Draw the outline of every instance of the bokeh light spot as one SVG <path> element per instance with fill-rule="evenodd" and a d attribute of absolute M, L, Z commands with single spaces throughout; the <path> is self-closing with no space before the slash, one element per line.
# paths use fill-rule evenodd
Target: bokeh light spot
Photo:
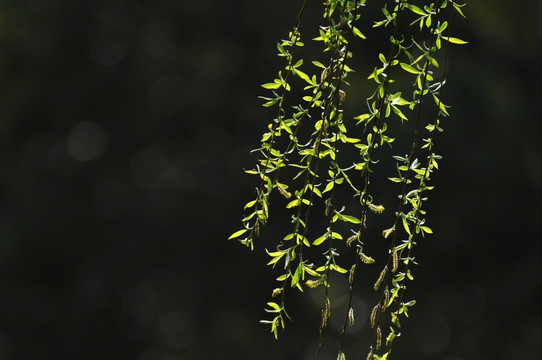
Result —
<path fill-rule="evenodd" d="M 131 173 L 133 181 L 138 185 L 145 188 L 152 187 L 159 185 L 169 171 L 170 165 L 165 155 L 158 150 L 147 148 L 136 153 L 131 160 Z"/>
<path fill-rule="evenodd" d="M 66 141 L 66 147 L 69 155 L 74 159 L 80 161 L 90 161 L 96 159 L 104 153 L 106 148 L 106 135 L 105 131 L 101 125 L 94 122 L 84 121 L 73 126 L 68 135 Z"/>
<path fill-rule="evenodd" d="M 427 318 L 422 321 L 418 333 L 416 333 L 416 343 L 420 352 L 427 355 L 436 355 L 445 349 L 449 342 L 451 333 L 450 326 L 447 320 L 441 316 L 436 314 L 430 314 Z"/>
<path fill-rule="evenodd" d="M 173 349 L 181 349 L 192 343 L 194 336 L 194 316 L 188 313 L 180 310 L 175 310 L 161 316 L 158 322 L 157 335 L 161 342 L 166 346 Z"/>
<path fill-rule="evenodd" d="M 184 107 L 186 90 L 184 81 L 178 76 L 172 75 L 167 75 L 154 81 L 150 87 L 148 97 L 149 104 L 156 113 L 160 115 L 173 115 Z"/>

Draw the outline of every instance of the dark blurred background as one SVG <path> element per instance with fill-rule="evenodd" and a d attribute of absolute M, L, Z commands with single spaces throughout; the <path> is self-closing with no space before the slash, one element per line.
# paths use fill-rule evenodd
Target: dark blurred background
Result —
<path fill-rule="evenodd" d="M 277 342 L 258 321 L 266 316 L 262 309 L 269 299 L 275 273 L 266 268 L 265 252 L 284 231 L 270 226 L 252 253 L 240 244 L 225 239 L 240 226 L 242 205 L 253 197 L 254 179 L 242 173 L 255 162 L 250 153 L 274 112 L 260 107 L 261 83 L 271 81 L 282 61 L 275 56 L 275 41 L 285 37 L 294 24 L 301 1 L 69 0 L 0 0 L 0 359 L 125 359 L 148 360 L 199 359 L 313 359 L 318 319 L 319 295 L 292 298 L 294 320 Z M 452 47 L 445 98 L 453 106 L 437 151 L 445 156 L 434 179 L 438 187 L 431 195 L 429 221 L 436 234 L 419 242 L 415 277 L 408 294 L 418 302 L 394 351 L 393 359 L 536 359 L 541 352 L 542 320 L 540 307 L 542 231 L 542 169 L 541 122 L 542 0 L 473 1 L 464 9 L 468 20 L 454 19 L 454 34 L 469 41 L 469 45 Z M 355 297 L 357 323 L 347 338 L 347 356 L 366 358 L 367 316 L 373 303 L 361 290 Z M 359 43 L 352 64 L 377 61 L 372 52 L 365 58 L 363 47 L 379 49 L 388 35 Z M 324 359 L 336 359 L 337 324 L 326 333 Z M 320 3 L 310 2 L 305 29 L 315 32 Z"/>

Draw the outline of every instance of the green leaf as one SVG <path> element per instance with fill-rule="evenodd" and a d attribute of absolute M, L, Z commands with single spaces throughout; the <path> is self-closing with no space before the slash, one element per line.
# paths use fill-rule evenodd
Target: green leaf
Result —
<path fill-rule="evenodd" d="M 255 205 L 257 201 L 255 200 L 249 202 L 244 206 L 244 210 L 245 209 L 249 208 Z"/>
<path fill-rule="evenodd" d="M 327 67 L 320 62 L 318 61 L 312 61 L 312 63 L 316 66 L 321 68 L 324 69 Z"/>
<path fill-rule="evenodd" d="M 285 206 L 287 207 L 285 208 L 290 208 L 295 207 L 300 205 L 302 201 L 301 199 L 297 199 L 293 200 Z"/>
<path fill-rule="evenodd" d="M 266 84 L 262 84 L 261 86 L 266 89 L 277 89 L 281 87 L 281 83 L 264 83 Z"/>
<path fill-rule="evenodd" d="M 464 4 L 460 5 L 454 2 L 453 1 L 453 5 L 457 12 L 464 18 L 466 17 L 463 13 L 461 9 L 461 7 L 465 6 L 467 4 Z"/>
<path fill-rule="evenodd" d="M 288 278 L 288 274 L 284 274 L 278 277 L 277 278 L 276 280 L 279 281 L 284 281 Z"/>
<path fill-rule="evenodd" d="M 408 101 L 401 97 L 401 92 L 398 92 L 398 93 L 391 95 L 390 96 L 390 100 L 392 105 L 399 105 L 397 106 L 409 105 L 412 103 Z"/>
<path fill-rule="evenodd" d="M 385 20 L 381 20 L 383 21 L 376 22 L 373 24 L 373 28 L 375 28 L 383 25 L 387 23 L 389 21 Z"/>
<path fill-rule="evenodd" d="M 334 188 L 335 183 L 336 182 L 332 181 L 328 183 L 325 188 L 323 192 L 322 190 L 322 193 L 325 193 L 329 191 Z"/>
<path fill-rule="evenodd" d="M 312 85 L 314 85 L 313 83 L 307 74 L 297 69 L 294 72 L 295 74 L 308 83 Z"/>
<path fill-rule="evenodd" d="M 353 25 L 352 30 L 354 35 L 362 39 L 366 39 L 366 38 L 360 30 L 354 26 Z"/>
<path fill-rule="evenodd" d="M 433 233 L 432 229 L 426 226 L 420 226 L 420 228 L 421 228 L 423 232 L 431 234 Z"/>
<path fill-rule="evenodd" d="M 444 21 L 441 25 L 438 30 L 438 32 L 442 33 L 446 28 L 448 26 L 448 22 L 446 21 Z"/>
<path fill-rule="evenodd" d="M 417 74 L 421 73 L 417 69 L 410 65 L 405 63 L 400 63 L 400 66 L 406 71 L 410 73 Z"/>
<path fill-rule="evenodd" d="M 322 236 L 313 241 L 313 245 L 316 246 L 320 245 L 322 243 L 326 240 L 327 236 L 327 234 L 326 234 Z"/>
<path fill-rule="evenodd" d="M 299 289 L 302 290 L 299 285 L 300 279 L 301 281 L 304 277 L 304 273 L 303 264 L 301 263 L 299 263 L 297 268 L 291 280 L 291 286 L 298 286 Z"/>
<path fill-rule="evenodd" d="M 303 265 L 304 271 L 308 273 L 309 275 L 314 276 L 320 276 L 320 274 L 319 273 L 315 271 L 311 268 L 309 266 Z"/>
<path fill-rule="evenodd" d="M 267 305 L 272 308 L 271 310 L 267 309 L 265 310 L 268 312 L 280 312 L 280 310 L 281 310 L 279 305 L 273 302 L 268 302 Z"/>
<path fill-rule="evenodd" d="M 392 108 L 395 113 L 403 120 L 407 121 L 408 119 L 403 113 L 400 109 L 395 106 L 392 105 Z"/>
<path fill-rule="evenodd" d="M 374 117 L 370 114 L 364 114 L 354 117 L 355 120 L 358 120 L 358 123 L 356 124 L 359 124 L 367 120 L 368 119 Z"/>
<path fill-rule="evenodd" d="M 277 48 L 282 56 L 286 56 L 288 55 L 284 48 L 283 47 L 280 43 L 277 43 Z"/>
<path fill-rule="evenodd" d="M 331 0 L 331 2 L 329 12 L 329 16 L 331 16 L 334 12 L 336 8 L 339 1 L 337 0 Z"/>
<path fill-rule="evenodd" d="M 333 264 L 331 264 L 330 267 L 330 269 L 338 272 L 343 274 L 348 272 L 349 271 L 337 265 Z"/>
<path fill-rule="evenodd" d="M 408 224 L 405 216 L 403 216 L 402 219 L 402 223 L 405 230 L 409 235 L 412 235 Z"/>
<path fill-rule="evenodd" d="M 280 252 L 279 255 L 273 257 L 267 264 L 268 265 L 273 265 L 275 264 L 284 256 L 285 252 Z M 270 256 L 273 253 L 269 253 Z"/>
<path fill-rule="evenodd" d="M 380 356 L 376 354 L 373 354 L 373 357 L 377 360 L 387 360 L 388 358 L 389 352 L 387 352 L 382 356 Z"/>
<path fill-rule="evenodd" d="M 296 234 L 292 233 L 289 233 L 291 234 L 286 235 L 283 240 L 288 241 L 286 240 L 291 240 L 294 236 Z"/>
<path fill-rule="evenodd" d="M 443 36 L 442 38 L 450 42 L 450 43 L 459 44 L 466 44 L 469 42 L 459 39 L 460 38 L 450 37 L 445 37 Z"/>
<path fill-rule="evenodd" d="M 231 235 L 228 239 L 228 240 L 236 238 L 242 235 L 248 231 L 248 229 L 243 229 L 238 231 L 237 231 Z"/>
<path fill-rule="evenodd" d="M 423 10 L 418 7 L 414 5 L 408 5 L 407 7 L 414 13 L 424 16 L 427 15 Z"/>
<path fill-rule="evenodd" d="M 352 223 L 356 224 L 360 224 L 361 222 L 362 221 L 353 216 L 339 214 L 339 219 L 343 221 Z"/>
<path fill-rule="evenodd" d="M 322 193 L 320 191 L 315 185 L 309 184 L 305 188 L 311 191 L 319 197 L 321 198 L 322 197 Z"/>
<path fill-rule="evenodd" d="M 354 144 L 360 142 L 361 140 L 357 138 L 352 138 L 344 136 L 344 137 L 341 138 L 342 141 L 348 143 L 352 143 Z"/>

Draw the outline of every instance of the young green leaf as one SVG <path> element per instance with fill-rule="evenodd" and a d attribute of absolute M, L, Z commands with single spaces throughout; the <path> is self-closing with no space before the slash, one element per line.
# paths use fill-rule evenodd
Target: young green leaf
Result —
<path fill-rule="evenodd" d="M 237 231 L 231 235 L 228 239 L 229 240 L 236 238 L 242 235 L 248 231 L 248 229 L 243 229 L 238 231 Z"/>
<path fill-rule="evenodd" d="M 282 84 L 280 83 L 264 83 L 266 84 L 262 84 L 261 86 L 266 89 L 276 89 L 280 88 Z"/>
<path fill-rule="evenodd" d="M 469 42 L 459 39 L 460 38 L 450 37 L 445 37 L 443 36 L 442 38 L 450 42 L 450 43 L 459 44 L 466 44 Z"/>

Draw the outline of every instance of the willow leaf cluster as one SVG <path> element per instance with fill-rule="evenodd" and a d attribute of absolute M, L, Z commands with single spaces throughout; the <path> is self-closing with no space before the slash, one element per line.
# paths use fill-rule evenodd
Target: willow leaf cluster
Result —
<path fill-rule="evenodd" d="M 272 193 L 277 193 L 285 199 L 283 209 L 291 215 L 291 227 L 268 253 L 270 266 L 280 271 L 266 309 L 271 318 L 261 321 L 267 324 L 276 338 L 290 316 L 286 310 L 288 290 L 293 289 L 303 292 L 305 288 L 324 287 L 320 317 L 319 338 L 316 356 L 318 360 L 323 337 L 331 312 L 329 291 L 332 273 L 343 274 L 348 280 L 348 300 L 337 357 L 345 360 L 344 341 L 348 326 L 354 323 L 355 316 L 352 304 L 356 274 L 364 265 L 381 266 L 381 270 L 371 290 L 377 292 L 379 299 L 371 312 L 370 325 L 374 332 L 367 359 L 388 359 L 394 340 L 401 334 L 401 317 L 408 317 L 409 309 L 416 302 L 405 297 L 408 281 L 413 281 L 414 249 L 419 238 L 434 232 L 426 223 L 427 193 L 432 190 L 431 175 L 437 169 L 441 156 L 435 153 L 435 138 L 442 131 L 441 120 L 449 116 L 449 106 L 442 101 L 448 45 L 467 43 L 449 35 L 453 13 L 464 17 L 460 4 L 447 0 L 433 2 L 397 0 L 382 5 L 380 18 L 364 19 L 365 0 L 325 0 L 318 35 L 310 41 L 312 46 L 319 46 L 324 60 L 306 61 L 299 55 L 303 46 L 301 24 L 308 0 L 304 0 L 295 26 L 285 39 L 277 43 L 278 56 L 284 59 L 284 65 L 273 80 L 261 86 L 269 92 L 262 97 L 264 107 L 274 109 L 275 115 L 254 152 L 259 156 L 255 168 L 245 171 L 258 178 L 255 197 L 244 205 L 243 227 L 229 236 L 251 248 L 270 218 Z M 389 42 L 381 44 L 382 52 L 375 54 L 375 67 L 364 78 L 373 88 L 353 111 L 344 108 L 349 85 L 348 78 L 354 76 L 354 52 L 362 48 L 366 36 L 361 30 L 366 23 L 372 24 L 371 31 L 388 31 Z M 409 148 L 394 156 L 395 172 L 386 176 L 397 190 L 397 202 L 393 213 L 380 202 L 371 181 L 383 146 L 391 147 L 396 139 L 390 135 L 390 129 L 403 126 L 413 122 L 413 133 L 402 132 L 411 139 Z M 389 212 L 390 225 L 378 231 L 388 243 L 386 261 L 379 265 L 364 249 L 365 243 L 375 241 L 367 231 L 368 217 Z M 338 258 L 342 253 L 353 253 L 353 263 L 341 263 Z M 349 193 L 358 201 L 345 203 L 336 193 Z M 314 211 L 323 211 L 325 219 L 310 217 Z M 355 161 L 342 154 L 356 154 Z M 314 228 L 325 229 L 314 236 Z"/>

